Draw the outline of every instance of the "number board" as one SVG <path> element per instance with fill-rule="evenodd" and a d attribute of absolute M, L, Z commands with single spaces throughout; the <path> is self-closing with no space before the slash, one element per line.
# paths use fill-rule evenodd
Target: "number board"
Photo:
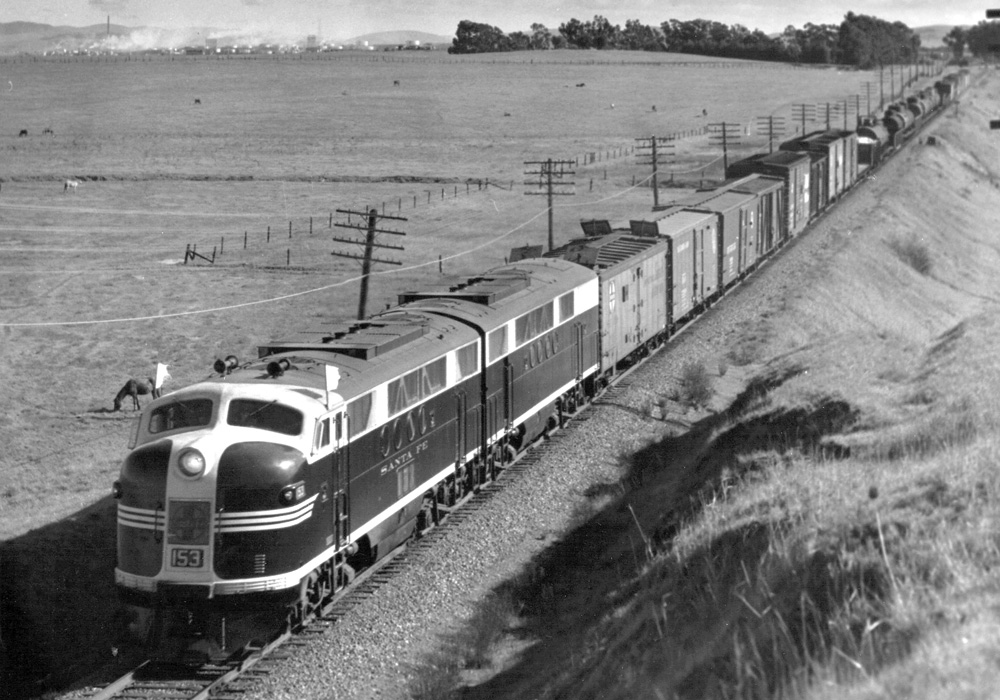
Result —
<path fill-rule="evenodd" d="M 170 565 L 174 568 L 201 568 L 204 563 L 204 551 L 200 549 L 171 548 L 170 553 Z"/>

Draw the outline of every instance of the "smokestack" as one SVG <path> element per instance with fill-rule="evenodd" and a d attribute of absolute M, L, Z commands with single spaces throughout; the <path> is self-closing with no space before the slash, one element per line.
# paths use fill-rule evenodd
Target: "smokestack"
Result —
<path fill-rule="evenodd" d="M 107 36 L 110 37 L 110 15 L 108 15 L 107 18 Z"/>

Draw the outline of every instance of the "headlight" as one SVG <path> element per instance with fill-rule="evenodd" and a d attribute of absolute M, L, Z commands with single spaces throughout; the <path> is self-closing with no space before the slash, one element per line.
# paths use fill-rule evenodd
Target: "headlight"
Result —
<path fill-rule="evenodd" d="M 283 505 L 288 506 L 305 499 L 305 484 L 301 482 L 286 487 L 281 490 L 279 494 L 279 502 Z"/>
<path fill-rule="evenodd" d="M 204 456 L 197 450 L 192 448 L 188 448 L 181 452 L 178 458 L 178 466 L 182 474 L 188 477 L 196 477 L 201 475 L 205 470 L 206 464 Z"/>
<path fill-rule="evenodd" d="M 116 480 L 112 486 L 112 497 L 117 500 L 122 498 L 123 490 L 120 481 Z"/>

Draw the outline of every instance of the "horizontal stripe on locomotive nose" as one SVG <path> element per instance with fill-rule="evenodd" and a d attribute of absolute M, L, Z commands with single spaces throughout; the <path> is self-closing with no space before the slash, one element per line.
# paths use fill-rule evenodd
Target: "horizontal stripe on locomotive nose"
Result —
<path fill-rule="evenodd" d="M 217 529 L 221 533 L 248 532 L 291 527 L 307 520 L 311 515 L 318 493 L 303 502 L 287 508 L 265 511 L 236 512 L 228 513 L 224 512 L 217 515 L 218 521 Z"/>
<path fill-rule="evenodd" d="M 141 529 L 163 529 L 166 516 L 165 510 L 161 509 L 157 510 L 149 509 L 145 509 L 118 504 L 117 520 L 118 524 Z"/>
<path fill-rule="evenodd" d="M 287 528 L 301 523 L 310 518 L 318 493 L 299 504 L 279 509 L 223 513 L 216 514 L 216 531 L 222 533 L 247 532 Z M 164 529 L 166 517 L 165 510 L 152 510 L 119 505 L 117 524 L 142 529 Z"/>

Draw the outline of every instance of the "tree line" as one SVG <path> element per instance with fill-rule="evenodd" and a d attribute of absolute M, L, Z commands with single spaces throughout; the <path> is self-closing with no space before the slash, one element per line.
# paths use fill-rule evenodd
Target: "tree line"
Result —
<path fill-rule="evenodd" d="M 1000 56 L 1000 23 L 982 20 L 976 25 L 969 27 L 953 27 L 943 39 L 946 46 L 951 50 L 956 61 L 964 61 L 966 50 L 973 56 L 979 58 L 984 58 Z"/>
<path fill-rule="evenodd" d="M 807 23 L 803 28 L 787 27 L 779 36 L 770 36 L 759 30 L 702 19 L 683 21 L 672 19 L 655 26 L 646 25 L 637 20 L 627 20 L 624 27 L 611 24 L 604 16 L 596 15 L 592 21 L 583 22 L 574 18 L 560 25 L 556 33 L 541 24 L 532 24 L 530 33 L 518 31 L 508 34 L 491 25 L 465 20 L 460 22 L 448 53 L 459 54 L 559 49 L 634 50 L 675 52 L 729 58 L 808 63 L 834 63 L 868 69 L 894 63 L 911 63 L 918 57 L 920 37 L 904 24 L 849 12 L 840 25 Z"/>

